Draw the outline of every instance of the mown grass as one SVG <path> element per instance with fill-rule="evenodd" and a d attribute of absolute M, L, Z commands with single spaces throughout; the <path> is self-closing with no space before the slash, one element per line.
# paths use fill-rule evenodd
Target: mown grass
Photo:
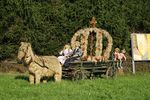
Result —
<path fill-rule="evenodd" d="M 150 74 L 148 74 L 128 75 L 116 77 L 115 79 L 102 79 L 102 78 L 91 80 L 86 80 L 76 81 L 64 80 L 60 83 L 56 83 L 52 81 L 50 81 L 47 83 L 45 83 L 37 85 L 30 85 L 28 81 L 28 79 L 26 75 L 16 74 L 2 74 L 1 72 L 0 77 L 0 100 L 149 100 L 150 98 Z"/>

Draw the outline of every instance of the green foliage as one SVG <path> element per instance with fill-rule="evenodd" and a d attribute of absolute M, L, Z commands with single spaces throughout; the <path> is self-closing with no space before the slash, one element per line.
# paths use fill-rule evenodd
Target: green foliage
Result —
<path fill-rule="evenodd" d="M 9 45 L 11 44 L 7 45 L 0 45 L 0 52 L 1 56 L 0 54 L 0 59 L 5 59 L 11 57 L 9 56 L 14 57 L 15 55 L 13 54 L 17 52 L 14 51 L 18 48 L 15 48 L 18 46 L 14 45 Z"/>
<path fill-rule="evenodd" d="M 82 28 L 89 27 L 89 20 L 91 20 L 92 16 L 95 16 L 97 20 L 97 26 L 106 30 L 110 33 L 113 38 L 113 47 L 125 48 L 128 51 L 130 51 L 130 32 L 150 32 L 150 17 L 149 19 L 150 13 L 149 11 L 150 7 L 150 1 L 148 0 L 108 0 L 1 0 L 0 3 L 0 42 L 1 48 L 0 55 L 0 59 L 4 59 L 12 55 L 16 55 L 18 46 L 21 40 L 25 40 L 31 42 L 35 53 L 43 55 L 48 55 L 46 54 L 54 55 L 58 55 L 59 50 L 63 48 L 64 44 L 68 43 L 73 35 L 77 30 Z M 10 48 L 9 50 L 4 48 Z"/>
<path fill-rule="evenodd" d="M 52 81 L 48 81 L 48 83 L 44 84 L 44 83 L 37 85 L 33 85 L 29 84 L 27 75 L 1 74 L 0 75 L 0 87 L 1 85 L 0 91 L 1 95 L 0 96 L 1 100 L 39 100 L 37 99 L 44 100 L 50 100 L 48 99 L 55 100 L 148 100 L 150 97 L 149 86 L 150 80 L 150 74 L 132 75 L 126 75 L 122 77 L 118 77 L 115 79 L 102 79 L 88 80 L 74 81 L 64 80 L 63 79 L 61 83 L 56 83 Z"/>

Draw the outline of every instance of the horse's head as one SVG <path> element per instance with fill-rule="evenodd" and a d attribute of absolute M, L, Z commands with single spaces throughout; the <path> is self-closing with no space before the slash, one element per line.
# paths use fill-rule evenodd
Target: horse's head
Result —
<path fill-rule="evenodd" d="M 18 56 L 18 62 L 25 61 L 25 63 L 28 63 L 32 58 L 33 60 L 33 53 L 31 48 L 31 44 L 26 42 L 21 42 L 21 46 L 19 47 Z"/>

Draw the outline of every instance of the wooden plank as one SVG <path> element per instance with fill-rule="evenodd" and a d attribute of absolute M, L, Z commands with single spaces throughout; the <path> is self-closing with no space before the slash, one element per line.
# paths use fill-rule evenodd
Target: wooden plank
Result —
<path fill-rule="evenodd" d="M 111 66 L 111 62 L 97 62 L 99 63 L 91 62 L 73 62 L 71 63 L 70 63 L 69 67 L 77 67 L 75 66 L 82 67 L 96 67 L 107 66 Z"/>
<path fill-rule="evenodd" d="M 94 73 L 101 72 L 106 72 L 108 70 L 94 70 L 93 74 Z"/>
<path fill-rule="evenodd" d="M 107 67 L 105 66 L 101 66 L 103 67 L 81 67 L 81 69 L 107 69 Z"/>

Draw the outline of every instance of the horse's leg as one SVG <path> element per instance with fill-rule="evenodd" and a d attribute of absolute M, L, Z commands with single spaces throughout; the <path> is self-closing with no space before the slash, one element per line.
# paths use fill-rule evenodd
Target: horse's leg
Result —
<path fill-rule="evenodd" d="M 40 83 L 41 75 L 41 71 L 39 70 L 38 69 L 35 73 L 35 84 L 39 84 Z"/>
<path fill-rule="evenodd" d="M 30 73 L 29 76 L 29 80 L 30 84 L 34 84 L 34 75 Z"/>
<path fill-rule="evenodd" d="M 47 72 L 48 74 L 48 69 L 46 68 L 42 68 L 42 76 L 44 76 L 42 81 L 43 83 L 47 83 L 48 77 L 47 79 L 48 75 Z"/>
<path fill-rule="evenodd" d="M 28 66 L 29 74 L 29 80 L 30 84 L 34 84 L 35 82 L 36 77 L 35 74 L 36 68 L 37 66 L 33 63 L 32 63 Z"/>
<path fill-rule="evenodd" d="M 55 73 L 54 78 L 56 82 L 60 82 L 62 77 L 62 74 L 60 73 Z"/>

